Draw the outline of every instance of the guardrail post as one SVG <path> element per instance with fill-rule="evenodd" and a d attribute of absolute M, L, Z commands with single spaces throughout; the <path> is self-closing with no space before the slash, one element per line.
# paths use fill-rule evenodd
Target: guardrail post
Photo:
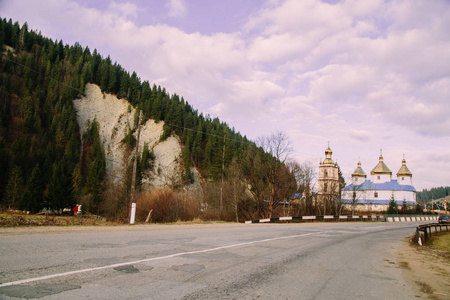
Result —
<path fill-rule="evenodd" d="M 419 227 L 416 228 L 416 232 L 418 243 L 421 247 L 422 246 L 421 235 L 420 236 L 420 231 Z"/>

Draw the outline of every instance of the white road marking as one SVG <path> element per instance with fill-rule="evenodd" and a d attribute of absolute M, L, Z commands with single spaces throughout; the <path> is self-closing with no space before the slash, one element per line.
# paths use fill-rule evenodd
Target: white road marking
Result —
<path fill-rule="evenodd" d="M 233 248 L 272 241 L 302 237 L 313 235 L 317 235 L 325 233 L 324 231 L 322 232 L 316 232 L 304 234 L 295 235 L 283 237 L 272 238 L 260 240 L 217 247 L 208 249 L 178 253 L 160 257 L 157 257 L 134 261 L 103 266 L 72 271 L 60 273 L 44 276 L 32 278 L 10 282 L 0 284 L 0 288 L 4 287 L 18 285 L 38 281 L 50 279 L 83 273 L 107 269 L 126 266 L 141 263 L 154 261 L 167 259 L 180 256 L 211 252 L 214 251 Z"/>

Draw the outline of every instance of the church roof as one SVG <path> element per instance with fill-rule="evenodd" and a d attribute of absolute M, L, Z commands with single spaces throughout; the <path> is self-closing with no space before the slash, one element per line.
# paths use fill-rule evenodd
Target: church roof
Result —
<path fill-rule="evenodd" d="M 381 154 L 379 158 L 379 163 L 372 169 L 371 174 L 387 174 L 392 175 L 392 173 L 390 169 L 385 165 L 383 161 L 383 157 Z"/>
<path fill-rule="evenodd" d="M 322 163 L 323 164 L 335 164 L 331 157 L 332 153 L 332 151 L 330 147 L 328 146 L 326 150 L 325 149 L 325 153 L 326 157 Z"/>
<path fill-rule="evenodd" d="M 369 190 L 374 191 L 378 190 L 399 191 L 411 191 L 416 192 L 416 189 L 411 185 L 400 185 L 397 180 L 392 180 L 387 182 L 381 183 L 374 183 L 370 180 L 366 180 L 361 184 L 357 185 L 351 184 L 347 186 L 342 190 L 345 191 L 365 191 Z"/>
<path fill-rule="evenodd" d="M 334 161 L 330 158 L 326 158 L 323 162 L 323 164 L 334 164 Z"/>
<path fill-rule="evenodd" d="M 354 173 L 353 171 L 352 177 L 362 177 L 366 178 L 367 176 L 361 167 L 361 163 L 359 162 L 358 161 L 358 165 L 357 169 L 355 169 Z"/>
<path fill-rule="evenodd" d="M 404 158 L 402 161 L 402 165 L 397 174 L 397 178 L 399 176 L 412 176 L 412 173 L 411 172 L 406 165 L 406 161 Z"/>

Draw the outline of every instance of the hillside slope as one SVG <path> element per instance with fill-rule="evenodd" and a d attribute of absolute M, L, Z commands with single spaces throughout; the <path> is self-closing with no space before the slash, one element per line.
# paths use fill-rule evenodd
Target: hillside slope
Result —
<path fill-rule="evenodd" d="M 127 162 L 131 159 L 132 154 L 126 150 L 126 146 L 122 141 L 125 137 L 128 126 L 133 127 L 134 122 L 135 110 L 127 100 L 119 99 L 114 95 L 101 92 L 100 87 L 94 84 L 87 84 L 85 90 L 85 95 L 73 101 L 81 136 L 83 135 L 87 127 L 87 122 L 96 119 L 100 126 L 100 136 L 105 150 L 106 158 L 106 171 L 113 182 L 119 182 L 125 175 Z M 146 142 L 150 150 L 154 150 L 155 158 L 153 171 L 147 170 L 147 177 L 142 180 L 146 188 L 157 187 L 163 187 L 172 185 L 180 180 L 181 172 L 180 162 L 181 150 L 181 144 L 178 137 L 172 136 L 159 143 L 160 137 L 163 132 L 164 120 L 156 123 L 152 119 L 148 119 L 141 127 L 140 142 L 140 152 Z"/>

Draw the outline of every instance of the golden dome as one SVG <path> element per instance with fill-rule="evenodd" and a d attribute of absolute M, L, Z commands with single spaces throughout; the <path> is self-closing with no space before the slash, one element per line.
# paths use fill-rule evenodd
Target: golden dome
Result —
<path fill-rule="evenodd" d="M 379 162 L 371 172 L 372 176 L 374 174 L 387 174 L 392 175 L 392 173 L 390 169 L 384 164 L 383 160 L 383 156 L 381 155 L 380 154 L 379 161 Z"/>
<path fill-rule="evenodd" d="M 412 178 L 412 174 L 411 172 L 406 165 L 406 161 L 404 158 L 402 161 L 402 165 L 397 174 L 397 178 L 399 176 L 411 176 Z"/>
<path fill-rule="evenodd" d="M 358 166 L 355 170 L 352 175 L 352 177 L 362 177 L 366 178 L 367 176 L 363 170 L 361 166 L 361 164 L 362 163 L 358 162 Z"/>
<path fill-rule="evenodd" d="M 332 153 L 332 151 L 330 147 L 329 148 L 329 144 L 327 148 L 325 151 L 325 155 L 326 157 L 324 161 L 323 160 L 323 164 L 334 164 L 334 162 L 331 157 Z"/>

